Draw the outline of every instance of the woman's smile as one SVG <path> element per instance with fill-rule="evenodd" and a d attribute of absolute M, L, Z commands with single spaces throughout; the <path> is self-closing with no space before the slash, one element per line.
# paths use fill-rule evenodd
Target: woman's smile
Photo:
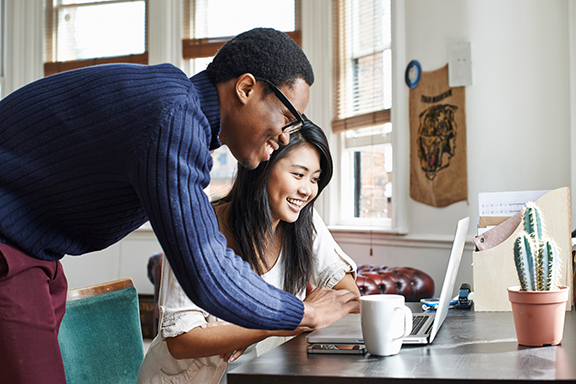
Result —
<path fill-rule="evenodd" d="M 320 164 L 320 157 L 318 151 L 309 144 L 305 143 L 300 145 L 295 146 L 285 157 L 278 161 L 271 173 L 268 183 L 268 192 L 270 200 L 270 207 L 274 221 L 294 222 L 298 219 L 300 211 L 311 201 L 315 198 L 318 192 L 318 181 L 321 173 Z"/>

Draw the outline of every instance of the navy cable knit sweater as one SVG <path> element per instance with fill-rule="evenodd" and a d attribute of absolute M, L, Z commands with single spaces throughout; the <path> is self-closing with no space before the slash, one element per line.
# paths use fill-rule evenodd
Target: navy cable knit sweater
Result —
<path fill-rule="evenodd" d="M 194 302 L 216 316 L 245 327 L 269 329 L 294 329 L 303 317 L 303 303 L 292 295 L 268 285 L 239 257 L 226 247 L 226 240 L 219 231 L 216 218 L 203 189 L 209 184 L 212 161 L 209 150 L 219 147 L 220 114 L 216 89 L 203 72 L 190 79 L 179 69 L 169 64 L 153 66 L 114 64 L 85 68 L 46 77 L 21 88 L 0 101 L 0 241 L 16 246 L 33 257 L 45 260 L 58 260 L 66 254 L 77 255 L 103 249 L 115 243 L 149 220 L 182 287 Z"/>

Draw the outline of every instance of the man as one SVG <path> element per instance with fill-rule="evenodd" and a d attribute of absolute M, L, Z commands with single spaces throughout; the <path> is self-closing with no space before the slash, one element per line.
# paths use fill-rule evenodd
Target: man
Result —
<path fill-rule="evenodd" d="M 299 129 L 313 79 L 312 69 L 304 54 L 286 34 L 270 29 L 255 29 L 239 35 L 223 47 L 207 70 L 189 79 L 174 66 L 103 65 L 54 75 L 29 84 L 0 101 L 0 253 L 0 372 L 10 383 L 65 383 L 56 333 L 64 313 L 67 284 L 58 260 L 65 255 L 78 255 L 108 247 L 149 220 L 183 289 L 195 303 L 220 318 L 250 328 L 271 329 L 320 328 L 359 308 L 358 296 L 348 291 L 315 290 L 304 303 L 288 293 L 270 287 L 226 246 L 226 240 L 219 232 L 214 213 L 203 190 L 210 181 L 209 172 L 212 166 L 210 151 L 225 143 L 242 164 L 254 168 L 289 138 L 289 132 Z"/>

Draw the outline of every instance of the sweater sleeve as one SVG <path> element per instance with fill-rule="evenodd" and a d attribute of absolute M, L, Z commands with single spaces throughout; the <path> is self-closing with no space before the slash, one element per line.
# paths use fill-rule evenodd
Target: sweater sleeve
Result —
<path fill-rule="evenodd" d="M 209 182 L 212 161 L 208 146 L 211 138 L 204 115 L 189 100 L 168 113 L 161 126 L 153 127 L 147 149 L 140 161 L 136 188 L 146 209 L 152 226 L 172 267 L 174 273 L 183 289 L 194 303 L 217 317 L 248 328 L 269 329 L 295 329 L 300 323 L 304 313 L 303 303 L 293 295 L 269 285 L 250 268 L 248 264 L 226 247 L 226 239 L 219 231 L 216 216 L 204 191 Z"/>

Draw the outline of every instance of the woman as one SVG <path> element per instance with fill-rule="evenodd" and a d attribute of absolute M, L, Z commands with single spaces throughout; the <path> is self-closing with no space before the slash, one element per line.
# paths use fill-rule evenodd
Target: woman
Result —
<path fill-rule="evenodd" d="M 291 135 L 289 144 L 274 151 L 269 161 L 252 170 L 239 166 L 237 177 L 230 193 L 215 205 L 221 231 L 226 237 L 230 248 L 243 257 L 258 274 L 269 284 L 280 287 L 302 299 L 306 296 L 307 284 L 337 289 L 350 289 L 359 295 L 355 282 L 355 264 L 337 245 L 324 224 L 313 208 L 313 203 L 332 177 L 332 162 L 326 137 L 320 128 L 307 120 L 301 130 Z M 303 329 L 292 331 L 264 331 L 247 329 L 227 323 L 221 322 L 192 303 L 179 286 L 168 264 L 164 263 L 159 301 L 160 311 L 160 332 L 151 345 L 141 368 L 138 383 L 224 383 L 226 369 L 245 362 L 284 342 L 289 337 L 299 334 Z"/>

